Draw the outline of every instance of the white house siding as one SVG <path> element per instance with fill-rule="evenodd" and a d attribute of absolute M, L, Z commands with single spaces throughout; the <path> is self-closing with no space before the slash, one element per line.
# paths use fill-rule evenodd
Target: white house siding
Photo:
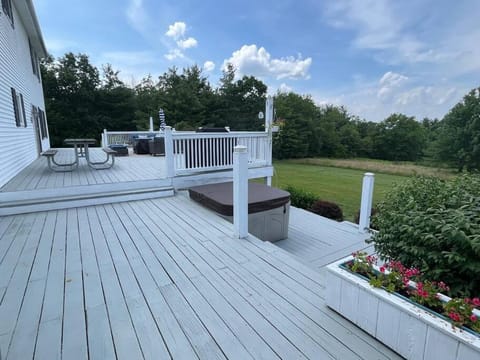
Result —
<path fill-rule="evenodd" d="M 33 105 L 45 111 L 45 107 L 41 82 L 33 73 L 30 55 L 28 35 L 14 5 L 14 29 L 11 25 L 10 20 L 0 7 L 0 186 L 2 186 L 14 176 L 38 157 L 38 152 L 34 128 L 31 118 L 31 109 Z M 23 95 L 27 127 L 16 127 L 14 108 L 12 103 L 11 86 Z M 49 139 L 42 139 L 42 151 L 50 148 Z"/>

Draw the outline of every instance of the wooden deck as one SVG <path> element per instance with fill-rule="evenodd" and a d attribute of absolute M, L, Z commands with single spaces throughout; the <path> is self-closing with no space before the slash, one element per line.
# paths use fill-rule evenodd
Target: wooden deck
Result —
<path fill-rule="evenodd" d="M 165 160 L 163 156 L 139 155 L 133 154 L 130 148 L 130 155 L 124 157 L 118 156 L 113 167 L 107 170 L 95 170 L 90 168 L 87 164 L 85 158 L 80 158 L 79 168 L 71 172 L 54 172 L 48 168 L 46 158 L 41 157 L 36 160 L 1 188 L 0 191 L 5 192 L 46 189 L 59 188 L 83 185 L 104 184 L 161 179 L 166 177 L 166 171 Z M 67 163 L 74 161 L 74 154 L 73 149 L 59 149 L 58 158 L 58 162 Z M 99 148 L 90 148 L 90 154 L 92 161 L 103 161 L 106 157 L 105 153 Z"/>
<path fill-rule="evenodd" d="M 0 218 L 0 347 L 2 359 L 160 359 L 167 358 L 190 359 L 196 358 L 269 359 L 399 359 L 397 355 L 343 318 L 326 307 L 323 300 L 324 286 L 322 275 L 296 260 L 288 253 L 275 245 L 252 238 L 245 240 L 232 240 L 232 225 L 181 195 L 170 198 L 136 201 L 10 216 Z"/>
<path fill-rule="evenodd" d="M 299 208 L 290 207 L 290 217 L 289 234 L 288 239 L 277 242 L 275 244 L 285 250 L 292 254 L 300 261 L 314 268 L 319 269 L 328 264 L 344 257 L 359 249 L 367 249 L 372 247 L 364 242 L 371 235 L 359 233 L 356 225 L 349 222 L 338 222 L 317 215 Z"/>

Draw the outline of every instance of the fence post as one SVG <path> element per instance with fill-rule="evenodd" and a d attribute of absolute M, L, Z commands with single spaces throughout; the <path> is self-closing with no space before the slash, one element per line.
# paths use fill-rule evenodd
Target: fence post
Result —
<path fill-rule="evenodd" d="M 372 206 L 374 185 L 374 173 L 365 173 L 363 178 L 362 191 L 361 203 L 359 221 L 359 232 L 363 233 L 367 232 L 370 227 L 370 222 Z"/>
<path fill-rule="evenodd" d="M 165 155 L 167 170 L 167 177 L 172 179 L 175 175 L 174 151 L 173 138 L 172 134 L 172 130 L 170 126 L 166 126 L 164 131 L 165 151 Z"/>
<path fill-rule="evenodd" d="M 108 147 L 109 143 L 108 145 L 108 138 L 107 129 L 105 129 L 103 130 L 103 134 L 102 138 L 103 142 L 102 146 L 104 147 Z"/>
<path fill-rule="evenodd" d="M 234 235 L 238 238 L 246 238 L 248 235 L 248 156 L 247 147 L 240 145 L 234 147 L 233 161 L 234 159 L 233 168 L 233 201 Z"/>

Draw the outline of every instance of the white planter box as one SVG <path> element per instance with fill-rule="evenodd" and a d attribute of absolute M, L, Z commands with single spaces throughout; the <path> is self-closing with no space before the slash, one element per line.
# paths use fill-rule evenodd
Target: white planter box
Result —
<path fill-rule="evenodd" d="M 444 360 L 480 360 L 480 338 L 461 329 L 452 327 L 451 323 L 417 306 L 412 303 L 382 289 L 374 288 L 365 280 L 338 266 L 352 259 L 352 256 L 331 264 L 327 267 L 326 300 L 327 305 L 395 351 L 407 359 Z"/>

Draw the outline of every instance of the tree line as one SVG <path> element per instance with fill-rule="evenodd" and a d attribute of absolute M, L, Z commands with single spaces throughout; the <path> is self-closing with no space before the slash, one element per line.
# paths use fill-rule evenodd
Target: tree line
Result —
<path fill-rule="evenodd" d="M 226 68 L 215 88 L 197 65 L 180 70 L 174 67 L 155 79 L 150 75 L 145 76 L 135 87 L 129 87 L 119 79 L 118 73 L 108 64 L 99 69 L 90 62 L 87 55 L 68 53 L 57 59 L 49 57 L 42 62 L 43 85 L 52 146 L 61 146 L 64 139 L 70 137 L 91 137 L 99 139 L 102 129 L 124 131 L 149 129 L 149 116 L 153 116 L 158 127 L 158 108 L 164 109 L 167 124 L 179 130 L 194 130 L 199 127 L 220 127 L 229 126 L 231 130 L 246 131 L 264 131 L 264 120 L 258 118 L 258 112 L 264 110 L 268 87 L 260 80 L 252 76 L 235 77 L 235 69 L 231 65 Z M 441 119 L 417 119 L 401 114 L 393 114 L 378 123 L 362 119 L 349 113 L 346 108 L 339 106 L 317 106 L 311 96 L 280 92 L 275 95 L 275 120 L 281 129 L 274 137 L 274 157 L 280 159 L 310 157 L 363 157 L 399 161 L 418 161 L 424 159 L 446 163 L 461 170 L 480 169 L 480 88 L 471 91 Z"/>

